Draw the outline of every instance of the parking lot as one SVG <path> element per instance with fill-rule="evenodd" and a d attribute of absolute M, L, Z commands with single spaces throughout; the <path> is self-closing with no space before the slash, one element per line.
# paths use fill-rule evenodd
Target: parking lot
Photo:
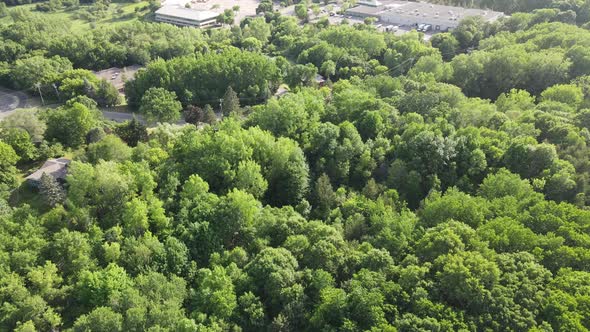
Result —
<path fill-rule="evenodd" d="M 104 79 L 110 82 L 117 90 L 121 91 L 124 89 L 125 81 L 133 79 L 137 71 L 143 66 L 136 65 L 120 68 L 115 67 L 99 71 L 93 73 L 100 79 Z"/>
<path fill-rule="evenodd" d="M 338 14 L 339 8 L 334 5 L 332 11 L 334 15 L 330 15 L 330 12 L 326 6 L 320 6 L 321 13 L 316 16 L 310 12 L 309 17 L 309 22 L 315 22 L 322 18 L 327 17 L 331 25 L 336 25 L 340 24 L 345 20 L 351 25 L 359 23 L 364 24 L 364 18 L 343 14 Z M 416 29 L 415 27 L 400 25 L 393 31 L 388 31 L 398 36 L 400 36 Z M 294 5 L 285 7 L 279 9 L 282 15 L 287 15 L 294 16 Z M 393 24 L 376 21 L 374 24 L 379 32 L 387 32 L 386 27 Z M 424 32 L 424 40 L 428 41 L 434 33 L 433 31 Z"/>

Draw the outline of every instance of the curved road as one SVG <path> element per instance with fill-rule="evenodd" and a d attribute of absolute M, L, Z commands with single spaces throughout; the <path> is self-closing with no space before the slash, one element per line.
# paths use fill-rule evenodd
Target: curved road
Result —
<path fill-rule="evenodd" d="M 29 97 L 23 92 L 0 88 L 0 119 L 11 114 L 15 110 L 19 108 L 23 108 L 30 107 L 29 102 Z"/>
<path fill-rule="evenodd" d="M 4 88 L 0 88 L 0 121 L 5 117 L 13 113 L 15 110 L 23 108 L 29 108 L 39 106 L 35 98 L 30 97 L 24 92 L 12 90 Z M 113 112 L 102 109 L 101 111 L 105 118 L 117 122 L 123 122 L 133 119 L 133 114 L 129 113 Z M 143 118 L 139 115 L 135 115 L 137 119 L 143 122 Z"/>

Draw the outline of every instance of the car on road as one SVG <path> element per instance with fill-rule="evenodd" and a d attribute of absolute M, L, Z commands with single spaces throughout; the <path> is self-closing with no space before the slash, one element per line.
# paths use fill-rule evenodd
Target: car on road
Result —
<path fill-rule="evenodd" d="M 426 24 L 419 24 L 417 28 L 417 31 L 422 32 Z"/>

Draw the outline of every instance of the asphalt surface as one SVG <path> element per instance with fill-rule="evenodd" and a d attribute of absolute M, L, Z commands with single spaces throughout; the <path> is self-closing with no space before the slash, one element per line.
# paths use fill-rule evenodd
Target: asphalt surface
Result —
<path fill-rule="evenodd" d="M 19 108 L 24 108 L 29 107 L 28 103 L 29 97 L 23 92 L 0 88 L 0 119 L 4 118 Z"/>
<path fill-rule="evenodd" d="M 8 116 L 18 109 L 35 107 L 40 105 L 35 105 L 34 98 L 29 97 L 26 93 L 2 88 L 0 88 L 0 120 Z M 133 119 L 133 114 L 131 113 L 114 112 L 101 110 L 105 118 L 118 122 L 124 122 Z M 139 115 L 135 114 L 136 118 L 141 121 L 144 122 L 143 118 Z"/>
<path fill-rule="evenodd" d="M 102 113 L 105 118 L 116 122 L 123 122 L 132 120 L 134 116 L 134 114 L 130 113 L 128 113 L 114 112 L 101 110 Z M 145 123 L 141 115 L 135 114 L 135 116 L 138 121 Z"/>

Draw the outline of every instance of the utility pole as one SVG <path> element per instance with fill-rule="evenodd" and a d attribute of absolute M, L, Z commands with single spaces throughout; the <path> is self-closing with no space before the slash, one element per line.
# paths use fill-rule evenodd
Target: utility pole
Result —
<path fill-rule="evenodd" d="M 54 83 L 52 83 L 52 85 L 55 91 L 58 98 L 59 101 L 60 99 L 60 95 L 56 84 Z"/>
<path fill-rule="evenodd" d="M 42 105 L 44 105 L 44 101 L 41 90 L 41 83 L 39 82 L 38 81 L 35 85 L 36 89 L 37 88 L 40 95 L 41 101 L 42 101 Z"/>

